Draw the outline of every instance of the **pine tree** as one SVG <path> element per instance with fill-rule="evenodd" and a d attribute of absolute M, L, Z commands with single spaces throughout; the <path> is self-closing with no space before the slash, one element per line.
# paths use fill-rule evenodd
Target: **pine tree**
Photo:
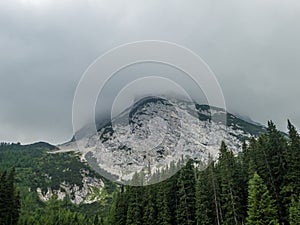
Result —
<path fill-rule="evenodd" d="M 212 223 L 213 213 L 213 208 L 212 208 L 214 200 L 214 195 L 212 182 L 209 178 L 209 175 L 211 164 L 208 168 L 203 171 L 200 172 L 196 183 L 196 215 L 197 225 L 210 225 L 214 223 Z"/>
<path fill-rule="evenodd" d="M 20 216 L 21 202 L 20 197 L 20 193 L 19 191 L 14 195 L 13 200 L 12 206 L 13 204 L 12 213 L 12 224 L 17 224 Z"/>
<path fill-rule="evenodd" d="M 151 225 L 156 223 L 157 218 L 156 199 L 156 191 L 154 188 L 154 186 L 146 186 L 145 188 L 144 186 L 145 192 L 144 198 L 144 202 L 143 224 L 146 225 Z"/>
<path fill-rule="evenodd" d="M 8 225 L 13 224 L 17 224 L 17 223 L 19 219 L 20 209 L 20 199 L 19 192 L 16 191 L 16 189 L 14 185 L 15 169 L 13 167 L 10 172 L 8 174 L 5 170 L 2 174 L 0 178 L 0 224 L 4 224 Z"/>
<path fill-rule="evenodd" d="M 257 146 L 256 139 L 253 137 L 251 137 L 251 138 L 248 145 L 244 142 L 242 148 L 241 165 L 242 163 L 243 176 L 244 178 L 247 182 L 248 184 L 248 180 L 252 178 L 252 177 L 256 170 L 257 171 L 256 161 L 258 160 L 256 157 L 256 150 Z"/>
<path fill-rule="evenodd" d="M 242 220 L 240 217 L 242 215 L 241 210 L 242 209 L 239 196 L 239 191 L 240 187 L 238 169 L 239 169 L 234 156 L 232 152 L 228 150 L 226 145 L 223 141 L 221 144 L 219 160 L 218 166 L 220 179 L 221 191 L 221 200 L 223 215 L 223 223 L 221 224 L 226 224 L 230 225 L 234 224 L 236 225 L 240 224 Z"/>
<path fill-rule="evenodd" d="M 286 158 L 286 162 L 287 172 L 285 176 L 285 186 L 282 192 L 285 198 L 285 205 L 288 205 L 293 197 L 296 197 L 300 195 L 300 163 L 300 137 L 296 129 L 291 123 L 288 119 L 289 140 L 287 153 Z"/>
<path fill-rule="evenodd" d="M 300 221 L 300 195 L 298 199 L 299 200 L 295 200 L 295 198 L 292 199 L 291 205 L 289 209 L 289 221 L 290 225 L 299 225 Z"/>
<path fill-rule="evenodd" d="M 178 199 L 177 195 L 178 191 L 178 187 L 177 185 L 179 172 L 177 174 L 166 180 L 157 184 L 154 186 L 156 190 L 157 194 L 156 196 L 157 210 L 157 219 L 156 224 L 159 225 L 170 225 L 177 224 L 176 219 L 176 214 L 178 203 Z"/>
<path fill-rule="evenodd" d="M 244 224 L 247 214 L 247 199 L 248 195 L 247 188 L 248 190 L 249 172 L 250 172 L 254 173 L 253 168 L 255 166 L 253 160 L 251 159 L 251 155 L 252 153 L 245 142 L 243 142 L 242 148 L 242 152 L 239 152 L 237 157 L 235 157 L 235 162 L 236 160 L 235 166 L 235 170 L 236 178 L 235 183 L 237 188 L 236 193 L 238 197 L 239 210 L 238 211 L 238 219 L 241 224 Z"/>
<path fill-rule="evenodd" d="M 4 224 L 6 219 L 7 211 L 7 198 L 6 200 L 7 195 L 7 191 L 6 187 L 7 181 L 7 172 L 5 171 L 1 174 L 0 181 L 0 224 Z"/>
<path fill-rule="evenodd" d="M 279 219 L 280 223 L 286 223 L 287 215 L 286 209 L 283 202 L 283 196 L 281 193 L 285 185 L 286 169 L 287 144 L 286 140 L 280 132 L 276 128 L 276 127 L 272 121 L 269 121 L 268 124 L 267 133 L 259 137 L 257 144 L 256 155 L 257 153 L 257 171 L 264 181 L 268 188 L 272 196 L 276 201 L 278 211 L 279 215 Z"/>
<path fill-rule="evenodd" d="M 217 178 L 217 173 L 216 168 L 214 163 L 212 162 L 208 168 L 208 180 L 211 181 L 212 188 L 213 194 L 213 208 L 214 214 L 213 218 L 214 224 L 220 225 L 223 218 L 221 206 L 220 194 L 221 192 L 220 183 L 219 185 L 220 181 Z"/>
<path fill-rule="evenodd" d="M 129 186 L 127 190 L 128 201 L 128 205 L 127 214 L 126 224 L 135 225 L 142 225 L 143 220 L 141 219 L 143 218 L 142 211 L 142 203 L 143 195 L 142 188 L 144 187 L 134 186 Z"/>
<path fill-rule="evenodd" d="M 170 187 L 170 180 L 167 180 L 157 184 L 157 201 L 156 199 L 157 205 L 157 219 L 156 224 L 159 225 L 171 225 L 172 223 L 171 210 L 170 206 L 171 202 L 170 196 L 171 192 Z"/>
<path fill-rule="evenodd" d="M 127 211 L 128 207 L 127 194 L 125 191 L 125 186 L 120 186 L 120 190 L 118 187 L 113 195 L 112 200 L 112 204 L 111 202 L 109 214 L 106 219 L 107 220 L 107 224 L 122 225 L 126 225 Z"/>
<path fill-rule="evenodd" d="M 18 218 L 19 217 L 15 218 L 16 214 L 18 216 L 19 214 L 19 208 L 15 208 L 18 200 L 19 200 L 18 193 L 16 193 L 15 186 L 14 186 L 15 168 L 13 168 L 8 175 L 7 180 L 7 189 L 6 193 L 8 202 L 7 206 L 8 210 L 8 216 L 7 214 L 8 220 L 11 224 L 16 224 L 18 220 Z"/>
<path fill-rule="evenodd" d="M 177 224 L 188 225 L 195 224 L 195 173 L 195 169 L 193 165 L 193 161 L 189 160 L 186 165 L 180 172 L 180 174 L 177 182 L 178 188 L 178 203 L 176 213 Z"/>
<path fill-rule="evenodd" d="M 279 224 L 277 216 L 277 211 L 275 206 L 275 202 L 272 198 L 266 186 L 260 176 L 256 173 L 255 173 L 252 179 L 251 178 L 249 182 L 248 195 L 248 215 L 246 223 L 246 225 L 255 225 L 259 224 L 264 225 L 279 225 Z"/>
<path fill-rule="evenodd" d="M 127 193 L 125 193 L 125 187 L 122 186 L 121 188 L 121 192 L 119 192 L 117 196 L 118 196 L 116 201 L 116 205 L 115 220 L 116 222 L 112 224 L 120 225 L 124 225 L 126 224 L 127 214 L 128 206 Z"/>

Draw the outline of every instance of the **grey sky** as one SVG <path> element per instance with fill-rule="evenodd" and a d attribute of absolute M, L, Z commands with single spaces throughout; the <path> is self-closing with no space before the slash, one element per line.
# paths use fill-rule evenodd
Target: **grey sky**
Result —
<path fill-rule="evenodd" d="M 217 1 L 211 0 L 179 1 L 169 0 L 141 1 L 85 0 L 71 1 L 35 0 L 1 0 L 0 8 L 0 141 L 19 141 L 25 143 L 42 140 L 52 143 L 62 143 L 72 136 L 72 127 L 71 120 L 73 95 L 77 84 L 82 74 L 93 60 L 110 49 L 124 43 L 146 39 L 156 39 L 174 42 L 189 48 L 202 57 L 215 73 L 222 87 L 228 109 L 233 112 L 250 117 L 254 120 L 264 124 L 270 119 L 274 120 L 280 129 L 286 130 L 286 119 L 290 118 L 295 125 L 300 129 L 300 108 L 299 104 L 300 86 L 300 2 L 296 0 L 283 1 L 279 0 L 239 0 Z"/>

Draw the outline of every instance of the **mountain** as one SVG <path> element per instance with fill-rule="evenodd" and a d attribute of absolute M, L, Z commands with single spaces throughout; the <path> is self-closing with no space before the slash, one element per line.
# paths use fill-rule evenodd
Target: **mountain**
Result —
<path fill-rule="evenodd" d="M 188 159 L 193 159 L 203 166 L 207 165 L 211 158 L 217 158 L 220 145 L 223 140 L 234 153 L 238 153 L 241 150 L 242 142 L 249 140 L 251 136 L 256 136 L 266 131 L 264 126 L 254 123 L 248 122 L 238 117 L 219 108 L 178 99 L 168 99 L 164 97 L 155 97 L 149 96 L 136 101 L 133 105 L 104 125 L 98 126 L 97 133 L 84 135 L 85 129 L 78 131 L 80 137 L 58 147 L 60 150 L 55 152 L 65 152 L 72 151 L 81 153 L 81 160 L 87 162 L 96 171 L 108 179 L 116 181 L 120 183 L 138 185 L 155 183 L 161 180 L 169 177 L 176 173 L 184 164 Z M 139 174 L 140 179 L 133 184 L 133 178 L 135 174 Z M 164 170 L 164 176 L 157 180 L 155 176 Z"/>
<path fill-rule="evenodd" d="M 54 194 L 60 199 L 69 199 L 71 203 L 79 205 L 85 204 L 89 205 L 108 202 L 115 185 L 108 180 L 112 179 L 121 183 L 129 183 L 136 172 L 144 171 L 144 183 L 158 182 L 159 180 L 152 178 L 158 170 L 166 169 L 166 165 L 173 167 L 163 179 L 172 175 L 181 167 L 182 163 L 178 166 L 178 162 L 184 158 L 191 158 L 199 162 L 205 163 L 209 157 L 217 157 L 221 141 L 225 140 L 230 149 L 237 153 L 240 149 L 243 141 L 266 131 L 264 126 L 248 122 L 230 113 L 226 113 L 227 125 L 213 121 L 212 116 L 224 115 L 224 110 L 217 108 L 177 99 L 168 100 L 156 97 L 148 97 L 139 100 L 111 121 L 99 127 L 97 134 L 79 139 L 76 144 L 75 139 L 62 145 L 54 146 L 44 142 L 40 142 L 28 145 L 2 143 L 0 149 L 0 171 L 16 166 L 18 185 L 26 192 L 34 193 L 38 201 L 48 201 Z M 83 151 L 78 149 L 77 143 L 85 143 Z"/>
<path fill-rule="evenodd" d="M 183 100 L 148 97 L 137 101 L 130 107 L 109 122 L 98 127 L 97 132 L 93 135 L 87 135 L 84 130 L 80 130 L 81 138 L 72 140 L 62 145 L 54 146 L 44 142 L 39 142 L 28 145 L 0 143 L 0 171 L 1 179 L 16 187 L 16 199 L 21 196 L 20 224 L 126 224 L 133 224 L 133 221 L 144 221 L 139 224 L 153 224 L 162 218 L 172 224 L 183 224 L 187 215 L 191 215 L 191 220 L 201 222 L 205 217 L 207 224 L 221 224 L 220 215 L 227 215 L 228 223 L 232 224 L 239 220 L 243 225 L 246 220 L 247 191 L 250 175 L 256 170 L 265 183 L 276 203 L 279 211 L 274 214 L 282 221 L 288 221 L 288 201 L 293 202 L 293 196 L 299 196 L 297 175 L 299 173 L 297 153 L 299 149 L 299 135 L 289 121 L 289 136 L 277 130 L 275 125 L 270 120 L 267 127 L 244 120 L 222 109 Z M 149 185 L 145 187 L 136 187 L 119 185 L 111 181 L 112 179 L 122 184 L 142 185 L 153 184 L 171 177 L 171 178 L 156 185 Z M 259 137 L 241 150 L 242 143 L 262 133 Z M 15 167 L 15 185 L 11 183 L 13 171 Z M 230 211 L 237 206 L 237 217 Z M 5 200 L 4 188 L 2 184 L 1 195 Z M 217 160 L 209 164 L 211 158 Z M 289 164 L 288 169 L 282 169 Z M 233 200 L 228 202 L 229 197 Z"/>
<path fill-rule="evenodd" d="M 38 214 L 40 209 L 47 206 L 47 202 L 54 197 L 65 201 L 65 206 L 73 211 L 82 212 L 88 215 L 94 215 L 95 211 L 104 216 L 109 209 L 113 193 L 117 186 L 112 180 L 122 183 L 130 183 L 137 173 L 143 179 L 131 184 L 138 185 L 155 183 L 167 178 L 178 171 L 184 164 L 184 159 L 192 158 L 196 162 L 204 164 L 211 157 L 216 157 L 219 151 L 220 143 L 223 139 L 235 153 L 239 152 L 243 141 L 266 131 L 264 126 L 248 122 L 230 113 L 225 113 L 223 109 L 218 108 L 178 99 L 169 99 L 154 97 L 148 97 L 139 100 L 111 121 L 99 126 L 96 134 L 87 137 L 82 129 L 81 133 L 82 138 L 75 142 L 75 138 L 62 145 L 54 146 L 44 142 L 40 142 L 28 145 L 0 143 L 0 171 L 16 167 L 16 184 L 21 193 L 22 199 L 22 215 L 31 214 L 34 210 Z M 77 144 L 83 144 L 83 149 L 78 149 Z M 226 124 L 221 119 L 225 114 Z"/>

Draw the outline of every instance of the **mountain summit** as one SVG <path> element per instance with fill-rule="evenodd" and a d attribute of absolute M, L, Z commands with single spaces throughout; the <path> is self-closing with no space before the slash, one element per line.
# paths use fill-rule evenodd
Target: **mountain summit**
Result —
<path fill-rule="evenodd" d="M 126 184 L 132 184 L 135 174 L 142 178 L 134 185 L 141 185 L 154 183 L 167 178 L 174 174 L 187 160 L 192 159 L 199 163 L 199 165 L 204 166 L 212 159 L 217 158 L 221 142 L 224 141 L 232 151 L 237 153 L 241 148 L 242 142 L 265 131 L 263 126 L 245 121 L 219 108 L 206 105 L 201 105 L 184 100 L 174 99 L 167 99 L 159 97 L 146 97 L 136 102 L 130 107 L 109 122 L 98 129 L 97 133 L 83 137 L 60 146 L 61 151 L 80 151 L 82 154 L 82 160 L 86 161 L 98 172 L 108 178 Z M 214 118 L 224 118 L 219 120 Z"/>

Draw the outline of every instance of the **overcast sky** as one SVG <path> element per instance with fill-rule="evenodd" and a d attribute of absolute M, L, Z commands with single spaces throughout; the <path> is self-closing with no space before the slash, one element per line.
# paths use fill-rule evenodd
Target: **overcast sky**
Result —
<path fill-rule="evenodd" d="M 281 130 L 286 130 L 286 119 L 290 118 L 295 125 L 300 129 L 300 107 L 299 103 L 300 93 L 300 0 L 230 0 L 224 1 L 206 0 L 184 1 L 168 0 L 136 1 L 90 0 L 65 1 L 43 0 L 0 0 L 0 141 L 9 141 L 27 143 L 41 140 L 56 144 L 64 142 L 72 137 L 72 101 L 76 86 L 84 71 L 96 58 L 112 48 L 124 43 L 147 39 L 155 39 L 173 42 L 187 47 L 202 57 L 216 74 L 222 88 L 228 109 L 232 112 L 251 117 L 255 121 L 265 124 L 271 118 Z"/>

